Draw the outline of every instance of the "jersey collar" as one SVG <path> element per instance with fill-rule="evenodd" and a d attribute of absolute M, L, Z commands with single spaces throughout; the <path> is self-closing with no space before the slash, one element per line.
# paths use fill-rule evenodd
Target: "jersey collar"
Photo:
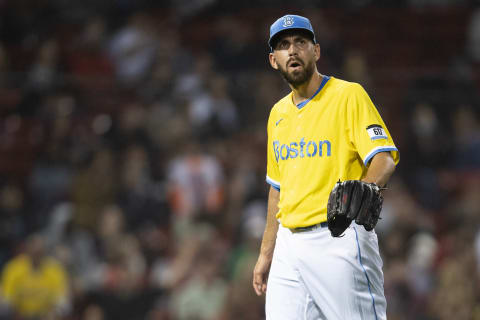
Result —
<path fill-rule="evenodd" d="M 321 83 L 319 87 L 316 91 L 311 97 L 304 101 L 303 101 L 296 105 L 297 108 L 300 109 L 303 107 L 315 97 L 321 90 L 325 85 L 330 78 L 329 76 L 323 76 L 322 82 Z"/>

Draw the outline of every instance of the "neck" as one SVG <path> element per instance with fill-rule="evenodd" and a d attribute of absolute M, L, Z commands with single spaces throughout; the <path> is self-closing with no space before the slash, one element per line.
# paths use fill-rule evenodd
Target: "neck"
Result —
<path fill-rule="evenodd" d="M 306 83 L 302 84 L 297 87 L 290 85 L 293 92 L 293 101 L 295 105 L 310 98 L 317 90 L 320 85 L 323 78 L 323 75 L 315 71 L 310 79 Z"/>

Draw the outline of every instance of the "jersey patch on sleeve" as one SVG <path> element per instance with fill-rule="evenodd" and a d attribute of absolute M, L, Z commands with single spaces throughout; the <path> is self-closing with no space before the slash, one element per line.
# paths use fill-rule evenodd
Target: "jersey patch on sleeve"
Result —
<path fill-rule="evenodd" d="M 371 140 L 384 139 L 388 139 L 384 129 L 383 129 L 381 125 L 375 124 L 371 124 L 373 125 L 369 125 L 366 129 L 369 136 Z"/>

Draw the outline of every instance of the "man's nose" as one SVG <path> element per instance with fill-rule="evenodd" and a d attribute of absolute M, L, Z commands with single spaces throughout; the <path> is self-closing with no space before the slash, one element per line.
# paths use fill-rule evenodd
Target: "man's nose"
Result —
<path fill-rule="evenodd" d="M 298 53 L 298 49 L 294 42 L 292 42 L 289 47 L 288 49 L 288 53 L 290 56 L 293 55 L 297 55 Z"/>

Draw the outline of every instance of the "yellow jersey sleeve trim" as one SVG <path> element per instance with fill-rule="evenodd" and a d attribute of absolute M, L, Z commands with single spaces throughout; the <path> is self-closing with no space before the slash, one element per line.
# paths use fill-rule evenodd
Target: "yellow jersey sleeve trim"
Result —
<path fill-rule="evenodd" d="M 396 152 L 396 154 L 392 154 L 393 157 L 396 165 L 399 161 L 399 154 L 398 149 L 394 146 L 380 146 L 375 148 L 367 154 L 364 160 L 364 165 L 367 166 L 369 162 L 377 153 L 382 152 L 392 152 L 392 151 Z"/>
<path fill-rule="evenodd" d="M 280 183 L 272 179 L 267 175 L 266 178 L 266 182 L 269 184 L 278 191 L 280 191 Z"/>

